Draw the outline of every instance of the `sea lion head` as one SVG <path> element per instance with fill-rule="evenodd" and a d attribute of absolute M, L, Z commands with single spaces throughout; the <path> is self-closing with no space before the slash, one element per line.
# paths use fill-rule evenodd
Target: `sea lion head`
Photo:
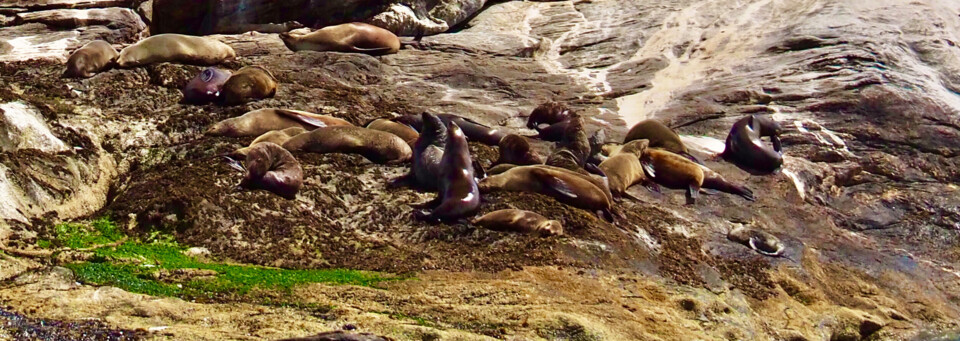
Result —
<path fill-rule="evenodd" d="M 572 111 L 563 104 L 561 103 L 550 101 L 552 102 L 546 102 L 540 105 L 531 112 L 527 122 L 527 128 L 534 129 L 541 124 L 552 124 L 560 122 L 568 118 Z"/>
<path fill-rule="evenodd" d="M 782 129 L 779 124 L 768 115 L 751 115 L 752 124 L 753 122 L 760 127 L 759 132 L 759 136 L 778 136 L 782 133 Z"/>
<path fill-rule="evenodd" d="M 649 140 L 645 139 L 641 139 L 637 140 L 633 140 L 623 145 L 617 153 L 628 153 L 636 155 L 638 158 L 642 157 L 646 150 L 649 146 Z"/>
<path fill-rule="evenodd" d="M 449 131 L 447 127 L 437 115 L 426 112 L 421 114 L 421 119 L 422 125 L 420 130 L 421 138 L 430 141 L 434 144 L 440 143 L 442 144 L 445 140 Z"/>
<path fill-rule="evenodd" d="M 277 85 L 276 78 L 267 69 L 257 66 L 248 66 L 239 70 L 226 81 L 222 88 L 222 96 L 225 103 L 229 105 L 238 104 L 275 96 Z"/>
<path fill-rule="evenodd" d="M 537 230 L 542 234 L 546 236 L 558 236 L 563 235 L 563 228 L 561 224 L 558 220 L 544 220 L 537 226 Z"/>
<path fill-rule="evenodd" d="M 224 136 L 233 137 L 236 135 L 235 132 L 239 131 L 237 124 L 239 120 L 228 119 L 223 121 L 216 123 L 212 125 L 205 131 L 205 135 L 212 136 Z"/>
<path fill-rule="evenodd" d="M 221 97 L 221 91 L 223 86 L 231 76 L 231 72 L 226 70 L 211 67 L 204 70 L 189 82 L 182 91 L 184 96 L 184 101 L 190 103 L 205 103 L 215 101 Z"/>

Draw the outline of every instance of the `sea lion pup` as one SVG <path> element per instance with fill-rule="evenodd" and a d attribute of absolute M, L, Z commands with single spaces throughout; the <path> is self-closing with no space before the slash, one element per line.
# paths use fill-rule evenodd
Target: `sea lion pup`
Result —
<path fill-rule="evenodd" d="M 399 38 L 393 33 L 385 29 L 365 23 L 356 22 L 324 27 L 311 33 L 303 34 L 291 32 L 280 33 L 280 38 L 289 49 L 296 52 L 304 50 L 321 51 L 350 52 L 363 53 L 373 55 L 380 55 L 397 53 L 401 46 Z"/>
<path fill-rule="evenodd" d="M 687 158 L 665 150 L 653 148 L 648 148 L 641 159 L 641 163 L 646 170 L 648 174 L 653 174 L 652 178 L 655 182 L 670 188 L 681 189 L 686 189 L 686 203 L 691 204 L 695 203 L 704 180 L 704 173 L 701 167 Z"/>
<path fill-rule="evenodd" d="M 271 97 L 275 95 L 277 87 L 277 82 L 274 76 L 265 68 L 258 66 L 247 66 L 239 70 L 231 76 L 222 87 L 222 92 L 224 103 L 228 105 L 235 105 Z"/>
<path fill-rule="evenodd" d="M 287 199 L 294 199 L 303 182 L 302 167 L 289 151 L 272 142 L 262 142 L 251 146 L 245 158 L 244 167 L 238 165 L 233 161 L 232 166 L 245 172 L 245 176 L 238 186 L 250 189 L 264 189 Z"/>
<path fill-rule="evenodd" d="M 600 217 L 610 222 L 614 221 L 612 209 L 612 198 L 589 177 L 566 169 L 543 165 L 531 165 L 527 166 L 517 166 L 509 169 L 502 173 L 485 178 L 479 184 L 480 193 L 484 194 L 499 190 L 538 193 L 550 196 L 565 204 L 587 210 L 595 213 Z"/>
<path fill-rule="evenodd" d="M 541 104 L 532 111 L 528 119 L 526 126 L 530 129 L 535 129 L 541 125 L 539 124 L 546 124 L 551 125 L 566 120 L 573 112 L 565 105 L 561 103 L 553 101 L 549 101 Z"/>
<path fill-rule="evenodd" d="M 283 143 L 283 147 L 291 151 L 302 151 L 318 153 L 338 153 L 359 154 L 375 163 L 397 163 L 410 160 L 412 153 L 410 146 L 400 138 L 395 135 L 382 131 L 352 126 L 330 126 L 317 128 L 309 132 L 295 136 Z"/>
<path fill-rule="evenodd" d="M 227 119 L 212 125 L 205 133 L 212 136 L 243 137 L 259 136 L 272 130 L 281 130 L 292 127 L 300 127 L 310 131 L 318 127 L 335 126 L 353 126 L 349 122 L 335 117 L 296 110 L 269 108 L 250 111 L 240 116 Z"/>
<path fill-rule="evenodd" d="M 246 156 L 251 148 L 255 145 L 262 142 L 270 142 L 281 146 L 286 141 L 295 136 L 307 132 L 307 130 L 301 127 L 291 127 L 281 130 L 276 130 L 265 133 L 256 138 L 248 147 L 240 148 L 229 154 L 228 156 L 235 159 L 238 159 Z"/>
<path fill-rule="evenodd" d="M 441 176 L 441 162 L 446 145 L 447 137 L 447 128 L 440 118 L 432 114 L 424 112 L 420 121 L 422 122 L 421 132 L 413 147 L 413 158 L 410 172 L 392 181 L 390 185 L 395 186 L 408 183 L 427 191 L 436 191 L 438 187 L 437 181 Z"/>
<path fill-rule="evenodd" d="M 527 138 L 516 134 L 509 134 L 499 141 L 499 157 L 492 165 L 507 164 L 524 165 L 543 164 L 544 160 L 533 151 Z"/>
<path fill-rule="evenodd" d="M 216 101 L 221 98 L 221 91 L 224 85 L 231 76 L 231 71 L 211 67 L 204 70 L 190 81 L 182 90 L 183 96 L 183 101 L 187 103 L 202 104 Z"/>
<path fill-rule="evenodd" d="M 142 40 L 125 48 L 120 52 L 117 62 L 120 67 L 127 68 L 146 65 L 156 63 L 169 62 L 196 65 L 211 66 L 236 57 L 235 51 L 229 46 L 217 40 L 210 38 L 177 34 L 159 34 Z"/>
<path fill-rule="evenodd" d="M 464 133 L 469 141 L 473 141 L 492 146 L 498 146 L 499 142 L 507 133 L 490 127 L 483 124 L 467 118 L 450 114 L 436 114 L 445 124 L 452 122 L 456 123 Z M 419 131 L 422 124 L 422 115 L 404 115 L 395 119 L 395 121 L 405 124 Z"/>
<path fill-rule="evenodd" d="M 646 151 L 649 141 L 644 139 L 629 141 L 614 154 L 599 164 L 599 168 L 606 174 L 608 180 L 609 188 L 615 198 L 626 197 L 635 200 L 639 200 L 628 193 L 627 189 L 635 184 L 643 182 L 648 179 L 646 171 L 641 163 L 640 159 Z"/>
<path fill-rule="evenodd" d="M 561 223 L 556 220 L 550 220 L 536 213 L 524 210 L 512 209 L 504 209 L 488 213 L 472 221 L 473 224 L 492 230 L 526 233 L 539 233 L 543 236 L 563 235 L 563 230 Z"/>
<path fill-rule="evenodd" d="M 441 173 L 439 180 L 439 193 L 435 199 L 427 203 L 423 207 L 435 207 L 429 211 L 415 211 L 414 215 L 417 219 L 430 221 L 459 219 L 476 211 L 480 203 L 480 193 L 474 173 L 473 164 L 469 151 L 469 145 L 463 132 L 456 123 L 450 122 L 447 126 L 447 137 L 443 154 L 440 165 Z"/>
<path fill-rule="evenodd" d="M 88 78 L 93 76 L 97 73 L 107 70 L 114 64 L 119 54 L 110 44 L 104 41 L 98 40 L 86 44 L 82 47 L 71 54 L 66 64 L 66 69 L 62 76 L 66 78 Z"/>
<path fill-rule="evenodd" d="M 781 142 L 779 138 L 780 128 L 776 122 L 766 116 L 750 115 L 739 120 L 733 125 L 727 138 L 725 150 L 720 154 L 723 158 L 754 174 L 769 174 L 778 171 L 783 163 Z M 761 138 L 765 136 L 770 137 L 773 145 L 772 149 L 764 145 Z"/>
<path fill-rule="evenodd" d="M 413 145 L 419 137 L 419 133 L 409 126 L 386 119 L 381 118 L 373 121 L 366 125 L 366 128 L 388 132 L 396 135 L 410 144 Z"/>
<path fill-rule="evenodd" d="M 640 122 L 631 128 L 624 139 L 624 143 L 634 140 L 641 139 L 645 139 L 649 140 L 649 148 L 659 148 L 686 157 L 695 162 L 702 164 L 702 162 L 694 156 L 690 154 L 687 148 L 680 139 L 679 135 L 670 128 L 658 120 L 653 119 L 649 119 Z"/>
<path fill-rule="evenodd" d="M 727 235 L 728 239 L 746 246 L 765 256 L 777 257 L 782 255 L 785 249 L 784 245 L 780 241 L 776 236 L 761 230 L 753 228 L 749 228 L 741 225 L 729 231 Z"/>
<path fill-rule="evenodd" d="M 702 189 L 714 190 L 726 193 L 737 195 L 749 201 L 756 201 L 753 191 L 744 185 L 733 183 L 725 179 L 719 174 L 703 165 L 699 165 L 704 173 L 704 177 L 702 185 Z"/>

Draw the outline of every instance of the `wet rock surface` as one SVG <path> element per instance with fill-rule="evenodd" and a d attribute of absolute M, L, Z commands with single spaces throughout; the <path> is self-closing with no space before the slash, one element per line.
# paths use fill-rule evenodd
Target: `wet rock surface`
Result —
<path fill-rule="evenodd" d="M 513 2 L 446 2 L 410 5 L 415 19 L 396 19 L 408 11 L 388 1 L 361 19 L 392 21 L 397 32 L 436 27 L 421 45 L 387 56 L 289 51 L 275 34 L 251 33 L 213 36 L 235 48 L 239 57 L 221 67 L 265 66 L 280 82 L 276 97 L 239 106 L 182 105 L 179 89 L 202 68 L 172 64 L 108 71 L 86 80 L 59 79 L 69 50 L 97 38 L 119 46 L 135 42 L 147 20 L 128 17 L 141 3 L 109 1 L 0 1 L 0 133 L 0 231 L 8 245 L 29 246 L 56 221 L 109 213 L 130 226 L 130 234 L 172 233 L 181 244 L 207 248 L 213 257 L 246 263 L 293 268 L 349 268 L 413 274 L 421 279 L 373 288 L 317 286 L 298 293 L 304 301 L 338 306 L 321 318 L 302 311 L 234 303 L 203 305 L 164 298 L 155 303 L 138 295 L 52 283 L 11 283 L 0 295 L 12 310 L 36 318 L 76 320 L 83 314 L 102 315 L 113 328 L 172 327 L 165 331 L 183 340 L 249 336 L 276 338 L 310 335 L 360 321 L 361 330 L 400 339 L 497 338 L 566 339 L 888 339 L 909 337 L 925 331 L 960 327 L 960 196 L 958 192 L 960 144 L 960 48 L 956 47 L 960 7 L 945 1 L 681 1 L 593 1 Z M 381 117 L 430 112 L 459 114 L 503 130 L 531 134 L 520 117 L 547 100 L 562 101 L 585 116 L 590 130 L 603 129 L 611 140 L 621 140 L 630 124 L 656 117 L 676 129 L 695 155 L 728 180 L 747 184 L 759 199 L 754 203 L 729 195 L 702 196 L 696 205 L 686 206 L 680 191 L 630 190 L 641 202 L 620 202 L 615 209 L 627 217 L 617 226 L 544 196 L 507 193 L 485 196 L 479 214 L 507 208 L 526 209 L 563 222 L 565 236 L 546 238 L 490 231 L 467 224 L 426 225 L 413 220 L 409 204 L 430 200 L 431 195 L 385 185 L 408 168 L 373 164 L 359 156 L 296 154 L 304 169 L 304 187 L 293 201 L 261 191 L 236 191 L 241 175 L 217 158 L 253 140 L 202 136 L 207 125 L 258 108 L 279 107 L 333 115 L 359 125 Z M 784 171 L 756 177 L 716 158 L 731 124 L 749 113 L 769 114 L 784 127 Z M 740 225 L 773 234 L 787 248 L 781 258 L 764 257 L 725 236 Z M 113 23 L 68 19 L 85 12 L 71 8 L 95 8 L 130 19 Z M 497 149 L 473 143 L 470 151 L 484 166 L 496 159 Z M 104 294 L 100 306 L 83 311 L 76 308 Z M 202 329 L 204 316 L 215 316 L 217 323 Z M 166 15 L 154 7 L 153 24 Z M 63 289 L 71 299 L 54 300 Z M 13 267 L 16 274 L 38 267 Z"/>

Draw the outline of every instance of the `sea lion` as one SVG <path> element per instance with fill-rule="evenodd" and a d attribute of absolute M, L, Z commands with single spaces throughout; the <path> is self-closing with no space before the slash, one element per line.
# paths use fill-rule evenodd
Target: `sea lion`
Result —
<path fill-rule="evenodd" d="M 741 225 L 729 231 L 727 235 L 728 239 L 746 246 L 763 255 L 775 257 L 781 256 L 785 250 L 784 246 L 776 236 L 761 230 L 747 227 Z"/>
<path fill-rule="evenodd" d="M 557 142 L 563 139 L 570 123 L 570 120 L 566 120 L 556 123 L 543 127 L 538 126 L 533 128 L 537 131 L 537 135 L 528 136 L 526 137 L 534 138 L 542 140 L 547 141 Z"/>
<path fill-rule="evenodd" d="M 196 65 L 211 66 L 236 57 L 235 51 L 229 46 L 215 39 L 203 37 L 175 34 L 159 34 L 142 40 L 125 48 L 120 52 L 117 62 L 120 67 L 127 68 L 146 65 L 156 63 L 169 62 Z"/>
<path fill-rule="evenodd" d="M 541 125 L 539 124 L 546 124 L 551 125 L 566 120 L 573 112 L 565 105 L 558 102 L 550 101 L 541 104 L 532 111 L 528 119 L 526 126 L 530 129 L 535 129 Z"/>
<path fill-rule="evenodd" d="M 505 164 L 526 165 L 543 164 L 544 160 L 533 151 L 527 138 L 516 134 L 509 134 L 499 141 L 499 157 L 492 165 Z"/>
<path fill-rule="evenodd" d="M 590 151 L 586 162 L 599 165 L 605 158 L 602 153 L 602 149 L 606 143 L 606 135 L 604 129 L 598 129 L 590 136 L 588 140 L 590 147 Z"/>
<path fill-rule="evenodd" d="M 686 157 L 695 162 L 702 164 L 702 162 L 694 156 L 690 154 L 687 148 L 681 140 L 678 134 L 660 121 L 653 119 L 649 119 L 640 122 L 631 128 L 624 139 L 624 143 L 634 140 L 643 139 L 649 140 L 649 147 L 662 149 Z"/>
<path fill-rule="evenodd" d="M 578 164 L 583 166 L 589 157 L 591 149 L 590 141 L 586 132 L 585 123 L 582 117 L 573 113 L 568 120 L 564 133 L 559 143 L 559 147 L 569 149 L 577 158 Z"/>
<path fill-rule="evenodd" d="M 779 138 L 780 128 L 778 124 L 767 116 L 751 115 L 739 120 L 733 125 L 726 140 L 725 149 L 721 154 L 723 158 L 754 174 L 769 174 L 778 171 L 783 163 L 781 142 Z M 760 137 L 770 137 L 773 145 L 772 149 L 764 145 Z"/>
<path fill-rule="evenodd" d="M 399 38 L 390 31 L 370 24 L 356 22 L 324 27 L 311 33 L 303 34 L 288 32 L 281 33 L 280 38 L 289 49 L 293 51 L 311 50 L 318 51 L 353 52 L 378 55 L 397 53 L 401 46 Z"/>
<path fill-rule="evenodd" d="M 652 178 L 655 182 L 670 188 L 681 189 L 686 189 L 687 204 L 693 204 L 696 200 L 703 183 L 704 173 L 701 167 L 687 158 L 665 150 L 654 148 L 648 148 L 641 158 L 641 163 L 646 170 L 648 174 L 653 174 Z"/>
<path fill-rule="evenodd" d="M 297 135 L 286 141 L 282 146 L 291 151 L 302 151 L 318 153 L 340 153 L 359 154 L 375 163 L 396 163 L 410 160 L 412 153 L 410 146 L 400 138 L 387 132 L 359 127 L 342 125 L 340 126 L 319 127 L 307 133 Z"/>
<path fill-rule="evenodd" d="M 488 213 L 472 221 L 473 224 L 492 230 L 501 231 L 508 231 L 524 233 L 539 233 L 544 236 L 563 235 L 563 229 L 561 223 L 557 220 L 550 220 L 536 213 L 528 211 L 515 209 L 504 209 Z"/>
<path fill-rule="evenodd" d="M 499 190 L 538 193 L 550 196 L 565 204 L 588 210 L 607 220 L 612 222 L 614 218 L 612 210 L 612 198 L 589 177 L 566 169 L 544 165 L 530 165 L 526 166 L 516 166 L 502 173 L 484 178 L 479 184 L 480 193 L 484 194 Z"/>
<path fill-rule="evenodd" d="M 202 104 L 216 101 L 221 98 L 221 91 L 224 85 L 231 76 L 231 71 L 212 67 L 204 70 L 199 74 L 188 82 L 188 83 L 182 90 L 184 102 L 189 103 Z"/>
<path fill-rule="evenodd" d="M 238 149 L 228 155 L 232 158 L 238 158 L 245 157 L 253 146 L 262 142 L 270 142 L 279 145 L 281 145 L 294 136 L 307 132 L 307 130 L 301 127 L 291 127 L 281 130 L 276 130 L 265 133 L 256 138 L 249 146 Z"/>
<path fill-rule="evenodd" d="M 435 199 L 427 203 L 428 207 L 435 207 L 429 211 L 416 211 L 415 215 L 417 219 L 430 221 L 459 219 L 476 211 L 480 203 L 480 193 L 474 173 L 473 164 L 469 151 L 469 146 L 465 135 L 455 122 L 449 122 L 447 126 L 447 137 L 443 154 L 440 165 L 441 175 L 439 179 L 439 193 Z"/>
<path fill-rule="evenodd" d="M 310 131 L 318 127 L 335 126 L 352 126 L 348 121 L 326 115 L 322 115 L 296 110 L 269 108 L 250 111 L 240 116 L 227 119 L 212 125 L 205 133 L 212 136 L 241 137 L 259 136 L 272 130 L 281 130 L 292 127 L 300 127 Z"/>
<path fill-rule="evenodd" d="M 635 184 L 640 183 L 648 179 L 648 175 L 640 160 L 646 150 L 649 143 L 648 140 L 642 139 L 628 142 L 614 154 L 599 164 L 599 168 L 607 175 L 610 190 L 614 196 L 618 198 L 625 196 L 635 199 L 627 193 L 627 189 Z"/>
<path fill-rule="evenodd" d="M 114 64 L 119 54 L 108 42 L 98 40 L 86 44 L 82 47 L 71 54 L 66 64 L 66 69 L 62 76 L 66 78 L 87 78 L 91 77 L 97 73 L 107 70 Z"/>
<path fill-rule="evenodd" d="M 467 137 L 468 141 L 474 141 L 493 146 L 498 146 L 500 140 L 508 134 L 470 119 L 452 114 L 436 114 L 446 124 L 450 122 L 456 123 L 461 129 Z M 395 121 L 405 124 L 419 131 L 422 124 L 422 115 L 404 115 L 395 119 Z"/>
<path fill-rule="evenodd" d="M 704 177 L 702 185 L 702 189 L 708 189 L 737 195 L 749 201 L 755 201 L 754 192 L 744 185 L 732 183 L 724 178 L 719 174 L 703 165 L 699 165 L 704 173 Z"/>
<path fill-rule="evenodd" d="M 442 175 L 441 162 L 446 145 L 447 137 L 447 128 L 440 118 L 432 114 L 424 112 L 421 119 L 422 125 L 419 136 L 413 147 L 413 158 L 410 172 L 403 176 L 392 181 L 393 185 L 412 182 L 416 186 L 427 191 L 434 191 L 438 190 L 437 181 Z"/>
<path fill-rule="evenodd" d="M 235 105 L 271 97 L 275 95 L 277 87 L 277 82 L 275 77 L 265 68 L 258 66 L 247 66 L 239 70 L 231 76 L 222 87 L 222 93 L 225 104 L 230 105 Z"/>
<path fill-rule="evenodd" d="M 253 189 L 262 189 L 267 190 L 287 199 L 294 199 L 303 182 L 303 175 L 301 166 L 289 151 L 272 142 L 262 142 L 254 145 L 250 148 L 245 158 L 244 167 L 237 165 L 234 160 L 232 165 L 245 173 L 244 177 L 239 185 L 244 188 Z"/>
<path fill-rule="evenodd" d="M 366 125 L 366 128 L 388 132 L 396 135 L 410 144 L 414 144 L 419 137 L 419 133 L 409 126 L 386 119 L 381 118 L 373 121 Z"/>

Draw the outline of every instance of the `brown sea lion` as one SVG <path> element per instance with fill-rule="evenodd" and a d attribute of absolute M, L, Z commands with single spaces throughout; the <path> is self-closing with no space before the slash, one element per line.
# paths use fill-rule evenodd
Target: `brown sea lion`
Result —
<path fill-rule="evenodd" d="M 296 110 L 267 108 L 250 111 L 240 116 L 227 119 L 212 125 L 205 133 L 212 136 L 243 137 L 259 136 L 265 133 L 275 130 L 281 130 L 292 127 L 300 127 L 307 130 L 312 130 L 319 127 L 334 126 L 351 126 L 350 122 L 327 115 L 322 115 Z"/>
<path fill-rule="evenodd" d="M 435 199 L 427 203 L 427 207 L 434 207 L 429 211 L 416 211 L 415 215 L 418 219 L 430 221 L 445 220 L 455 220 L 471 214 L 478 209 L 480 202 L 480 193 L 474 173 L 473 163 L 469 150 L 469 146 L 465 135 L 456 123 L 450 122 L 447 126 L 447 137 L 443 154 L 440 165 L 441 175 L 439 179 L 439 193 Z"/>
<path fill-rule="evenodd" d="M 655 182 L 670 188 L 681 189 L 686 189 L 687 204 L 693 204 L 696 200 L 703 183 L 704 175 L 702 168 L 687 158 L 665 150 L 654 148 L 648 148 L 641 159 L 641 163 L 647 171 L 647 174 L 653 174 L 653 179 Z"/>
<path fill-rule="evenodd" d="M 599 168 L 607 175 L 610 190 L 615 197 L 621 197 L 625 196 L 635 199 L 627 193 L 627 189 L 635 184 L 640 183 L 648 179 L 648 175 L 640 160 L 643 155 L 646 151 L 648 144 L 648 140 L 634 140 L 627 143 L 614 154 L 599 164 Z"/>
<path fill-rule="evenodd" d="M 98 40 L 86 44 L 82 47 L 72 53 L 67 62 L 63 77 L 70 78 L 88 78 L 113 66 L 119 54 L 108 42 Z"/>
<path fill-rule="evenodd" d="M 396 163 L 410 160 L 412 153 L 410 146 L 400 138 L 395 135 L 382 131 L 352 126 L 331 126 L 317 128 L 309 132 L 295 136 L 285 142 L 282 146 L 291 151 L 302 151 L 318 153 L 338 153 L 359 154 L 371 161 L 377 163 Z"/>
<path fill-rule="evenodd" d="M 318 51 L 353 52 L 378 55 L 397 53 L 401 45 L 399 38 L 390 31 L 370 24 L 355 22 L 331 26 L 328 26 L 307 34 L 300 34 L 292 32 L 285 32 L 280 34 L 281 39 L 287 47 L 293 51 L 311 50 Z"/>
<path fill-rule="evenodd" d="M 409 126 L 386 119 L 377 119 L 367 124 L 366 128 L 388 132 L 396 135 L 410 144 L 414 144 L 419 137 L 419 133 Z"/>
<path fill-rule="evenodd" d="M 270 142 L 279 145 L 281 145 L 294 136 L 307 132 L 307 130 L 301 127 L 292 127 L 281 130 L 276 130 L 265 133 L 256 138 L 248 147 L 240 148 L 229 154 L 230 157 L 238 159 L 246 156 L 250 149 L 255 145 L 262 142 Z"/>
<path fill-rule="evenodd" d="M 725 150 L 720 154 L 723 158 L 754 174 L 768 174 L 773 173 L 780 169 L 783 163 L 781 140 L 779 139 L 780 129 L 779 125 L 768 116 L 750 115 L 739 120 L 733 125 L 727 138 Z M 766 147 L 760 137 L 770 137 L 774 148 Z"/>
<path fill-rule="evenodd" d="M 631 128 L 624 139 L 624 143 L 634 140 L 643 139 L 649 140 L 649 147 L 662 149 L 688 158 L 695 162 L 702 164 L 702 162 L 690 153 L 676 132 L 658 120 L 652 119 L 648 119 L 638 123 Z"/>
<path fill-rule="evenodd" d="M 539 233 L 544 236 L 563 235 L 563 230 L 561 223 L 556 220 L 550 220 L 536 213 L 528 211 L 515 209 L 504 209 L 488 213 L 472 221 L 473 224 L 492 230 L 526 233 Z"/>
<path fill-rule="evenodd" d="M 445 124 L 452 122 L 456 123 L 463 131 L 467 137 L 468 141 L 473 141 L 492 146 L 497 146 L 500 140 L 508 134 L 503 131 L 489 127 L 473 120 L 460 116 L 449 114 L 436 114 Z M 395 119 L 395 121 L 405 124 L 419 131 L 422 124 L 422 115 L 404 115 Z"/>
<path fill-rule="evenodd" d="M 181 90 L 184 96 L 183 100 L 187 103 L 191 103 L 200 104 L 217 101 L 221 99 L 221 92 L 224 85 L 232 75 L 230 71 L 212 67 L 206 69 L 189 81 L 187 85 Z"/>
<path fill-rule="evenodd" d="M 783 255 L 785 247 L 776 236 L 761 230 L 753 228 L 749 228 L 744 226 L 738 226 L 727 233 L 727 238 L 732 241 L 737 242 L 750 248 L 763 255 L 775 257 Z"/>
<path fill-rule="evenodd" d="M 258 66 L 247 66 L 234 73 L 226 82 L 222 88 L 222 94 L 225 104 L 230 105 L 235 105 L 271 97 L 275 95 L 277 88 L 277 82 L 275 77 L 265 68 Z"/>
<path fill-rule="evenodd" d="M 169 62 L 196 65 L 211 66 L 236 57 L 235 51 L 229 46 L 215 39 L 203 37 L 175 34 L 159 34 L 142 40 L 123 49 L 120 53 L 117 62 L 120 67 L 127 68 L 165 62 Z"/>
<path fill-rule="evenodd" d="M 267 190 L 287 199 L 294 199 L 303 182 L 303 175 L 301 166 L 289 151 L 272 142 L 261 142 L 250 147 L 245 158 L 244 167 L 237 165 L 234 160 L 233 166 L 246 173 L 239 187 L 251 189 L 262 189 Z"/>
<path fill-rule="evenodd" d="M 566 120 L 573 112 L 565 105 L 558 102 L 550 101 L 541 104 L 531 112 L 526 125 L 528 129 L 535 129 L 541 125 L 539 124 L 546 124 L 551 125 Z"/>
<path fill-rule="evenodd" d="M 612 210 L 612 198 L 592 180 L 588 176 L 564 169 L 545 165 L 530 165 L 513 167 L 502 173 L 490 176 L 480 181 L 479 186 L 481 194 L 487 193 L 499 190 L 538 193 L 550 196 L 565 204 L 588 210 L 607 220 L 612 222 L 614 218 Z"/>
<path fill-rule="evenodd" d="M 525 137 L 515 134 L 509 134 L 499 141 L 499 158 L 492 164 L 496 165 L 505 163 L 519 165 L 524 165 L 543 164 L 544 160 L 532 150 L 530 143 Z"/>

